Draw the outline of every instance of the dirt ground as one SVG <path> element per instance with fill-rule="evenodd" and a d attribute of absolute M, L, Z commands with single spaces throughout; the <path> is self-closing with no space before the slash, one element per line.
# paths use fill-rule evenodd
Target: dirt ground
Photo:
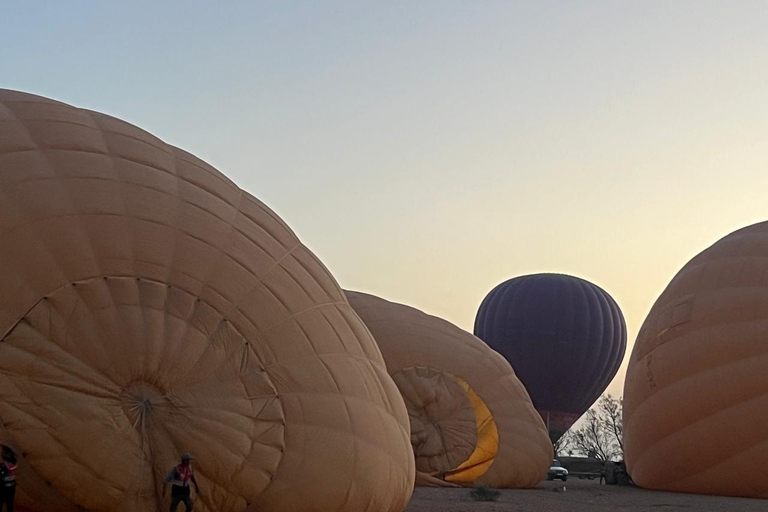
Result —
<path fill-rule="evenodd" d="M 634 487 L 624 487 L 599 485 L 597 480 L 576 480 L 561 481 L 543 481 L 537 488 L 530 490 L 501 490 L 501 495 L 496 502 L 479 502 L 470 498 L 470 489 L 453 489 L 417 487 L 405 512 L 580 512 L 603 511 L 671 512 L 676 511 L 705 512 L 768 512 L 768 500 L 721 497 L 650 491 Z"/>

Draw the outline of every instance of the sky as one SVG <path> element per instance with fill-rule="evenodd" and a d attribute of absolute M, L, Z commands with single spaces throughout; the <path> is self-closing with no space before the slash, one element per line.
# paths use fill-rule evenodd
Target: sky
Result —
<path fill-rule="evenodd" d="M 629 335 L 626 361 L 607 391 L 620 396 L 631 347 L 648 310 L 676 272 L 693 256 L 735 229 L 766 219 L 768 177 L 768 1 L 577 1 L 265 2 L 135 1 L 129 2 L 39 1 L 3 2 L 0 20 L 0 87 L 31 92 L 122 118 L 208 161 L 277 212 L 328 267 L 344 288 L 366 291 L 441 316 L 471 331 L 479 302 L 497 284 L 516 275 L 557 271 L 591 280 L 612 294 L 624 312 Z"/>

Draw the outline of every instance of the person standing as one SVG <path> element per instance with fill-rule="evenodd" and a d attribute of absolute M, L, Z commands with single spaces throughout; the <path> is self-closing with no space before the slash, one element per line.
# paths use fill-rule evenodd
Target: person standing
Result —
<path fill-rule="evenodd" d="M 171 493 L 171 499 L 170 512 L 176 512 L 179 503 L 184 503 L 186 512 L 192 511 L 193 503 L 191 499 L 190 484 L 194 484 L 195 492 L 199 494 L 199 488 L 194 475 L 194 470 L 191 464 L 192 457 L 190 453 L 186 452 L 181 455 L 181 463 L 173 468 L 164 480 L 163 497 L 165 497 L 167 486 L 170 482 L 172 488 Z"/>
<path fill-rule="evenodd" d="M 2 511 L 4 505 L 6 512 L 14 512 L 14 505 L 16 485 L 16 471 L 18 464 L 16 455 L 12 449 L 6 445 L 2 445 L 0 467 L 0 480 L 2 487 L 0 490 L 0 512 Z"/>

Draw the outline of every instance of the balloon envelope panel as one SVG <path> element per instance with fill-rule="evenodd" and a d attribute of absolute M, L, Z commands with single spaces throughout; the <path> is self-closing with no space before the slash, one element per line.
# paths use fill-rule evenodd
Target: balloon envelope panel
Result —
<path fill-rule="evenodd" d="M 510 362 L 529 393 L 535 407 L 549 425 L 552 436 L 556 439 L 591 406 L 608 385 L 620 366 L 626 347 L 626 328 L 623 316 L 617 304 L 604 290 L 582 279 L 561 274 L 536 274 L 511 279 L 495 287 L 482 302 L 475 320 L 475 334 Z"/>
<path fill-rule="evenodd" d="M 420 481 L 433 483 L 435 479 L 463 485 L 482 483 L 498 487 L 533 487 L 544 478 L 551 462 L 553 449 L 541 419 L 533 408 L 527 393 L 507 361 L 471 334 L 442 319 L 424 313 L 416 309 L 363 293 L 346 291 L 350 303 L 371 331 L 384 357 L 387 368 L 405 398 L 411 422 L 413 447 L 420 476 L 427 475 Z"/>
<path fill-rule="evenodd" d="M 768 498 L 768 484 L 761 470 L 768 452 L 768 299 L 768 223 L 760 223 L 732 233 L 698 255 L 682 268 L 654 304 L 638 335 L 629 364 L 624 393 L 625 453 L 628 469 L 636 483 L 647 488 L 695 493 Z"/>
<path fill-rule="evenodd" d="M 275 213 L 204 162 L 121 120 L 36 96 L 0 90 L 0 333 L 0 438 L 21 454 L 18 503 L 32 511 L 153 511 L 168 506 L 161 498 L 162 480 L 184 451 L 191 451 L 202 490 L 195 508 L 202 511 L 401 511 L 410 495 L 414 475 L 407 411 L 371 337 L 326 269 Z"/>

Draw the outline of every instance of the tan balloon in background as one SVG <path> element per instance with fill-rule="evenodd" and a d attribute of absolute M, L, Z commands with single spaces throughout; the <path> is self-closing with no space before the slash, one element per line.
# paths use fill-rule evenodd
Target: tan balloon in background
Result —
<path fill-rule="evenodd" d="M 768 483 L 763 468 L 768 457 L 768 223 L 763 222 L 732 233 L 698 255 L 682 268 L 657 300 L 640 330 L 629 364 L 624 393 L 625 456 L 629 472 L 636 483 L 646 488 L 694 493 L 768 498 Z"/>
<path fill-rule="evenodd" d="M 459 485 L 486 484 L 496 487 L 522 488 L 535 486 L 546 476 L 553 454 L 553 448 L 542 420 L 534 408 L 527 393 L 507 361 L 471 334 L 442 319 L 428 315 L 416 309 L 363 293 L 346 291 L 349 302 L 371 331 L 383 355 L 388 369 L 405 400 L 411 423 L 411 441 L 415 454 L 419 484 L 438 484 L 442 481 Z"/>
<path fill-rule="evenodd" d="M 29 94 L 0 91 L 0 415 L 3 439 L 22 455 L 17 504 L 38 512 L 76 511 L 139 512 L 168 507 L 160 497 L 163 479 L 183 451 L 191 451 L 202 491 L 195 508 L 200 511 L 321 512 L 400 512 L 410 498 L 414 477 L 406 409 L 370 334 L 350 307 L 332 276 L 277 215 L 206 163 L 121 120 Z"/>

